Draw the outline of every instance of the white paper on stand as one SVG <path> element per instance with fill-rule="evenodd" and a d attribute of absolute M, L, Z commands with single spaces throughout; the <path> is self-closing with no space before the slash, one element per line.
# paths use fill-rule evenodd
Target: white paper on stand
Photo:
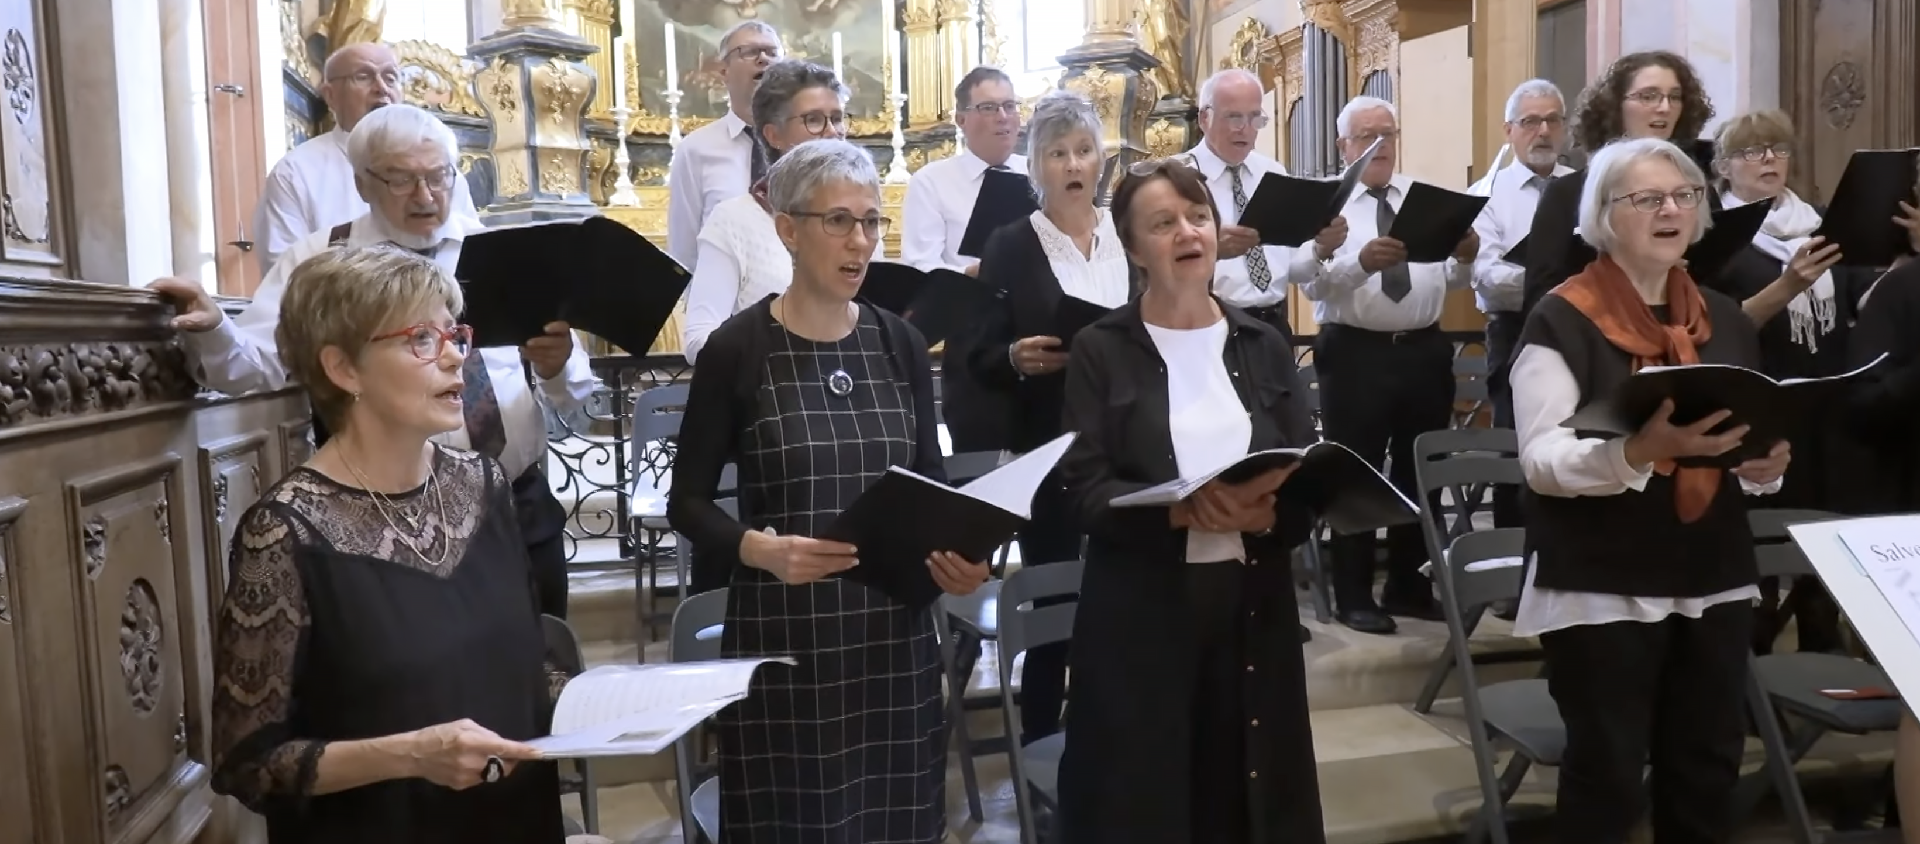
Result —
<path fill-rule="evenodd" d="M 762 658 L 680 663 L 604 666 L 587 671 L 567 683 L 555 707 L 552 735 L 527 742 L 548 758 L 648 755 L 662 751 L 685 733 L 730 704 L 745 698 L 754 672 L 768 662 L 796 665 L 792 658 Z"/>

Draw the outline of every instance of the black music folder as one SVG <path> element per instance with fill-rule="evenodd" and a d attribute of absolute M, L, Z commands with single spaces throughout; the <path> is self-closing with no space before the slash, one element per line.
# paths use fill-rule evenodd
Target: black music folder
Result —
<path fill-rule="evenodd" d="M 1065 351 L 1069 349 L 1076 335 L 1086 328 L 1111 313 L 1113 309 L 1063 293 L 1056 303 L 1051 324 L 1052 335 L 1061 341 L 1056 350 Z"/>
<path fill-rule="evenodd" d="M 1527 262 L 1527 251 L 1530 245 L 1530 234 L 1516 243 L 1502 255 L 1501 260 L 1505 262 L 1514 264 L 1524 268 Z"/>
<path fill-rule="evenodd" d="M 1686 269 L 1691 277 L 1701 284 L 1707 284 L 1721 275 L 1740 252 L 1748 247 L 1764 223 L 1772 207 L 1770 202 L 1755 202 L 1733 208 L 1711 212 L 1711 225 L 1702 238 L 1690 246 L 1685 254 Z"/>
<path fill-rule="evenodd" d="M 606 340 L 635 356 L 645 355 L 672 314 L 691 277 L 688 271 L 641 235 L 613 219 L 597 216 L 579 220 L 489 230 L 466 237 L 455 274 L 463 289 L 466 310 L 461 320 L 474 328 L 476 347 L 517 346 L 543 334 L 544 325 L 557 321 Z"/>
<path fill-rule="evenodd" d="M 869 265 L 858 297 L 875 307 L 890 311 L 906 320 L 920 331 L 929 347 L 948 339 L 982 314 L 998 298 L 995 288 L 971 276 L 943 267 L 925 271 L 906 264 L 876 261 Z"/>
<path fill-rule="evenodd" d="M 1000 227 L 1025 218 L 1039 209 L 1029 177 L 1009 170 L 988 169 L 983 173 L 981 187 L 959 247 L 958 254 L 975 259 L 981 258 L 988 237 Z"/>
<path fill-rule="evenodd" d="M 1853 371 L 1823 378 L 1775 380 L 1754 370 L 1723 364 L 1645 367 L 1621 383 L 1612 394 L 1589 403 L 1563 422 L 1562 427 L 1606 439 L 1635 434 L 1669 397 L 1675 403 L 1670 422 L 1676 425 L 1692 424 L 1721 409 L 1732 414 L 1715 432 L 1745 424 L 1751 427 L 1740 446 L 1718 457 L 1680 460 L 1680 465 L 1731 468 L 1745 461 L 1765 456 L 1776 443 L 1805 432 L 1827 410 L 1844 406 L 1852 381 L 1884 360 L 1884 355 Z"/>
<path fill-rule="evenodd" d="M 1407 250 L 1407 263 L 1412 264 L 1443 262 L 1453 254 L 1489 200 L 1489 197 L 1456 192 L 1421 182 L 1414 182 L 1409 188 L 1387 236 L 1401 242 Z"/>
<path fill-rule="evenodd" d="M 1920 166 L 1920 149 L 1901 150 L 1860 150 L 1852 154 L 1832 195 L 1821 224 L 1812 234 L 1840 246 L 1841 264 L 1876 268 L 1889 266 L 1910 248 L 1907 231 L 1892 221 L 1902 214 L 1898 203 L 1914 204 L 1920 201 L 1915 195 L 1916 168 Z"/>
<path fill-rule="evenodd" d="M 1063 456 L 1076 435 L 1071 432 L 956 489 L 896 466 L 876 480 L 816 538 L 853 544 L 859 564 L 838 576 L 881 592 L 909 608 L 918 609 L 931 605 L 942 594 L 925 563 L 935 551 L 948 551 L 974 562 L 985 561 L 1028 520 L 1035 491 Z"/>
<path fill-rule="evenodd" d="M 1110 507 L 1168 506 L 1184 500 L 1215 479 L 1239 484 L 1272 470 L 1299 463 L 1299 467 L 1276 492 L 1276 508 L 1304 508 L 1320 517 L 1331 528 L 1340 534 L 1370 533 L 1378 529 L 1418 521 L 1420 509 L 1372 466 L 1345 446 L 1324 440 L 1304 449 L 1282 448 L 1251 453 L 1227 465 L 1193 477 L 1179 479 L 1112 499 Z"/>
<path fill-rule="evenodd" d="M 1346 168 L 1339 180 L 1333 181 L 1302 178 L 1272 173 L 1264 174 L 1238 220 L 1238 225 L 1256 230 L 1263 245 L 1297 247 L 1313 239 L 1342 212 L 1359 184 L 1359 179 L 1384 139 L 1376 141 L 1362 156 Z"/>

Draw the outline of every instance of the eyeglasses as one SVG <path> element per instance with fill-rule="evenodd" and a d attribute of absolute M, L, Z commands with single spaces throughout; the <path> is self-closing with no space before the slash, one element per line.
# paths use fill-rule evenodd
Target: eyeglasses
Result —
<path fill-rule="evenodd" d="M 1015 116 L 1019 114 L 1020 105 L 1018 101 L 1009 100 L 1000 102 L 987 102 L 977 103 L 962 110 L 986 117 L 1009 116 Z"/>
<path fill-rule="evenodd" d="M 1528 116 L 1512 121 L 1527 131 L 1536 131 L 1543 127 L 1554 129 L 1560 128 L 1567 121 L 1563 115 L 1554 114 L 1545 116 Z"/>
<path fill-rule="evenodd" d="M 775 45 L 742 45 L 729 50 L 726 56 L 730 59 L 735 58 L 751 60 L 764 59 L 771 61 L 778 60 L 782 54 L 782 47 Z"/>
<path fill-rule="evenodd" d="M 1675 105 L 1683 105 L 1684 92 L 1676 91 L 1665 92 L 1649 89 L 1645 89 L 1629 93 L 1626 98 L 1649 107 L 1657 107 L 1665 103 L 1671 103 Z"/>
<path fill-rule="evenodd" d="M 1261 111 L 1251 113 L 1236 113 L 1216 114 L 1215 119 L 1223 121 L 1228 129 L 1237 131 L 1249 127 L 1257 129 L 1264 128 L 1270 123 L 1269 117 Z"/>
<path fill-rule="evenodd" d="M 400 80 L 400 72 L 396 67 L 377 70 L 362 70 L 349 75 L 330 77 L 327 81 L 331 82 L 346 81 L 360 87 L 370 87 L 377 81 L 384 86 L 397 86 Z"/>
<path fill-rule="evenodd" d="M 1691 209 L 1698 206 L 1705 194 L 1703 188 L 1690 186 L 1677 189 L 1671 192 L 1652 190 L 1641 191 L 1613 198 L 1612 202 L 1628 202 L 1637 210 L 1647 213 L 1657 213 L 1670 198 L 1677 209 Z"/>
<path fill-rule="evenodd" d="M 1132 176 L 1142 178 L 1152 176 L 1177 167 L 1192 170 L 1198 170 L 1197 163 L 1189 153 L 1180 153 L 1166 158 L 1143 160 L 1128 165 L 1127 172 Z"/>
<path fill-rule="evenodd" d="M 829 235 L 843 237 L 851 234 L 857 224 L 869 239 L 884 238 L 890 230 L 892 221 L 890 218 L 876 215 L 859 217 L 842 210 L 825 212 L 790 212 L 789 216 L 800 218 L 812 218 L 820 220 L 822 229 Z"/>
<path fill-rule="evenodd" d="M 1362 148 L 1371 147 L 1375 142 L 1384 140 L 1390 143 L 1396 142 L 1400 133 L 1396 130 L 1382 132 L 1373 132 L 1352 136 L 1350 139 L 1358 143 Z"/>
<path fill-rule="evenodd" d="M 439 192 L 447 190 L 452 183 L 454 176 L 453 168 L 448 167 L 422 173 L 413 173 L 388 176 L 384 176 L 369 169 L 366 172 L 368 176 L 386 185 L 393 196 L 407 196 L 413 194 L 419 185 L 424 183 L 430 192 Z"/>
<path fill-rule="evenodd" d="M 1793 154 L 1793 146 L 1788 143 L 1777 143 L 1768 145 L 1756 145 L 1732 151 L 1732 156 L 1736 156 L 1748 162 L 1758 162 L 1764 160 L 1769 154 L 1778 159 L 1790 158 Z"/>
<path fill-rule="evenodd" d="M 847 122 L 847 114 L 843 111 L 834 111 L 830 113 L 816 111 L 800 115 L 790 116 L 788 120 L 799 120 L 810 134 L 820 136 L 825 134 L 829 126 L 839 129 L 844 129 Z"/>
<path fill-rule="evenodd" d="M 372 337 L 369 342 L 379 342 L 392 339 L 401 339 L 414 357 L 423 362 L 434 362 L 440 358 L 447 344 L 451 343 L 463 358 L 472 351 L 473 330 L 471 326 L 458 324 L 445 329 L 429 323 L 421 323 L 389 333 Z"/>

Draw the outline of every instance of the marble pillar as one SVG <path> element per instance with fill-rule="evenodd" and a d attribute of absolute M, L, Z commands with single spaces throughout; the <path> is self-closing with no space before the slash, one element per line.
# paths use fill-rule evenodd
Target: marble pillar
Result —
<path fill-rule="evenodd" d="M 59 55 L 88 58 L 60 63 L 66 159 L 75 237 L 73 269 L 78 277 L 99 283 L 141 285 L 173 271 L 172 238 L 167 228 L 153 223 L 170 217 L 166 110 L 162 68 L 161 4 L 114 2 L 110 0 L 61 0 L 58 33 Z"/>
<path fill-rule="evenodd" d="M 1723 119 L 1742 113 L 1780 107 L 1780 0 L 1689 0 L 1683 4 L 1665 0 L 1588 0 L 1587 13 L 1589 79 L 1596 78 L 1619 56 L 1641 50 L 1665 49 L 1685 56 L 1694 67 L 1715 107 L 1716 117 L 1704 130 L 1710 134 Z"/>
<path fill-rule="evenodd" d="M 171 221 L 172 274 L 200 280 L 210 291 L 217 290 L 217 275 L 214 264 L 217 234 L 213 229 L 212 188 L 210 172 L 209 97 L 206 80 L 206 54 L 202 7 L 200 3 L 169 3 L 160 5 L 161 50 Z"/>
<path fill-rule="evenodd" d="M 564 31 L 553 0 L 517 0 L 506 5 L 503 29 L 473 44 L 468 53 L 481 67 L 473 79 L 474 94 L 488 114 L 491 127 L 489 152 L 496 168 L 495 198 L 481 213 L 491 226 L 599 215 L 589 193 L 590 142 L 585 118 L 596 89 L 596 78 L 586 59 L 599 48 Z"/>

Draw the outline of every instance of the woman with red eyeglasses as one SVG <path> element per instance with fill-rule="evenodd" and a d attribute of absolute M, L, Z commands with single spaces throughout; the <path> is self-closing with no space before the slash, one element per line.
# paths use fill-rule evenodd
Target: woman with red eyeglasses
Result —
<path fill-rule="evenodd" d="M 463 361 L 473 351 L 471 330 L 452 321 L 462 309 L 460 287 L 433 261 L 392 245 L 338 249 L 309 259 L 293 271 L 281 309 L 300 318 L 280 321 L 275 331 L 279 357 L 333 434 L 311 458 L 260 494 L 235 531 L 225 597 L 217 611 L 212 714 L 214 788 L 265 816 L 271 841 L 562 842 L 556 769 L 523 742 L 547 733 L 551 697 L 531 563 L 515 514 L 509 479 L 498 462 L 477 452 L 448 449 L 431 440 L 463 426 Z"/>

